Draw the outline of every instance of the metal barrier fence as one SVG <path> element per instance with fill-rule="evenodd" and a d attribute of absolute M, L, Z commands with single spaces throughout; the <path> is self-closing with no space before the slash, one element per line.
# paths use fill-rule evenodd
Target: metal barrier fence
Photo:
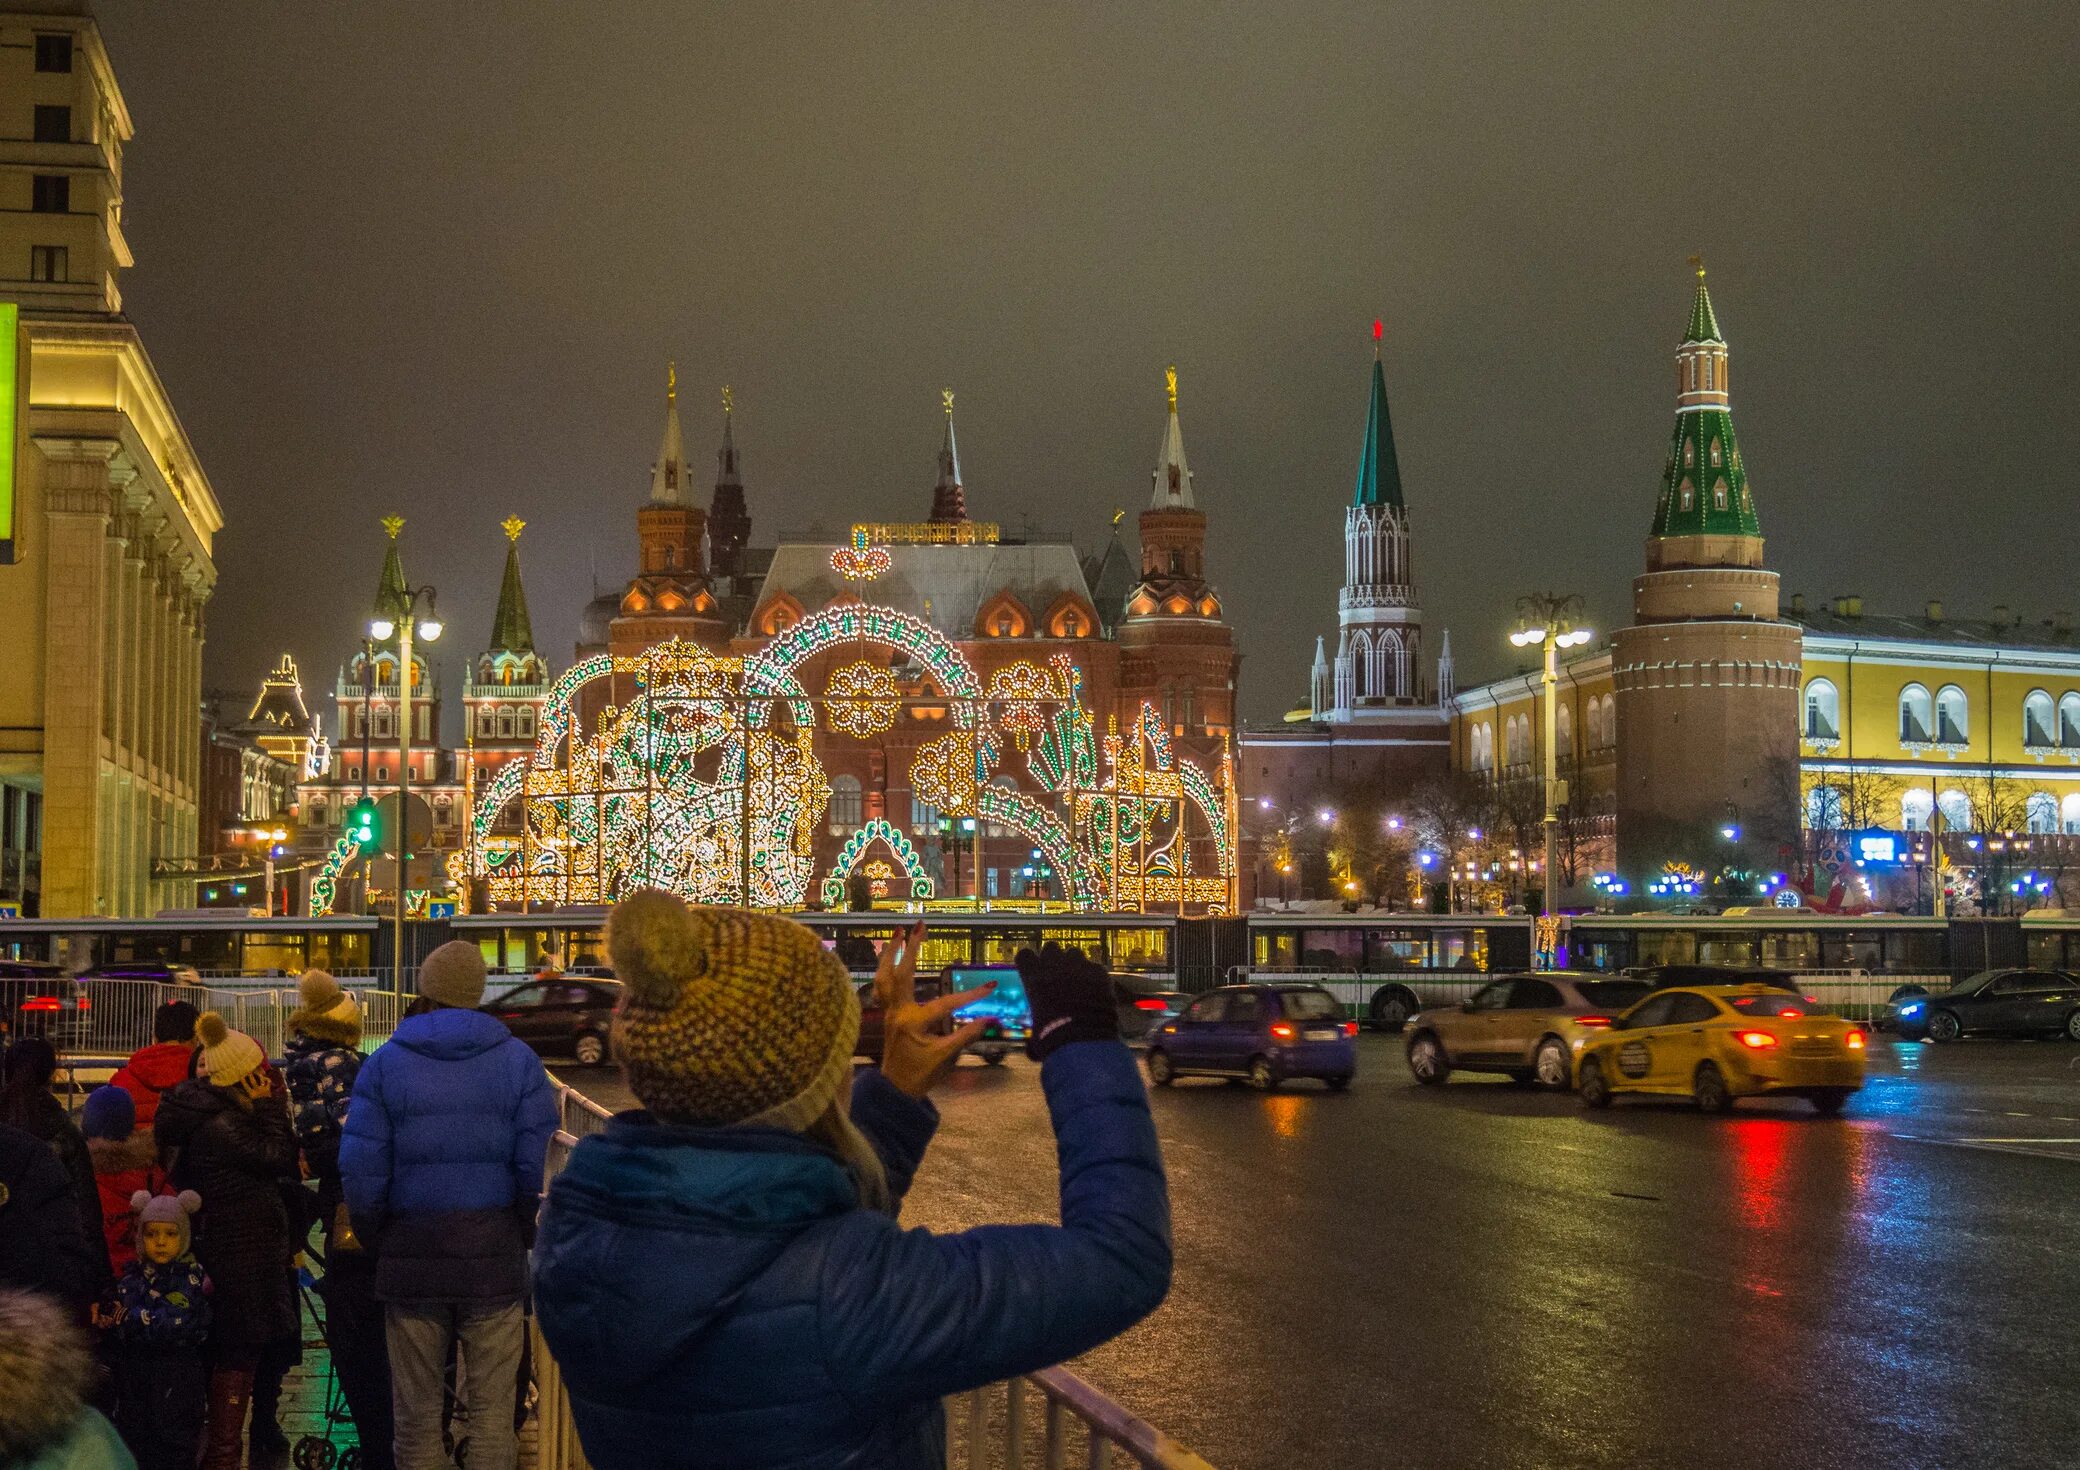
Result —
<path fill-rule="evenodd" d="M 85 979 L 51 989 L 49 1010 L 24 1007 L 21 1016 L 8 1018 L 24 1032 L 44 1035 L 75 1061 L 97 1056 L 118 1061 L 153 1043 L 155 1018 L 160 1008 L 171 1001 L 186 1001 L 200 1012 L 217 1011 L 231 1028 L 252 1036 L 271 1057 L 280 1057 L 289 1035 L 286 1021 L 301 1002 L 296 989 L 253 989 L 116 979 Z M 346 986 L 363 1007 L 363 1049 L 372 1049 L 392 1034 L 410 998 L 396 991 Z"/>
<path fill-rule="evenodd" d="M 1077 1463 L 1100 1470 L 1112 1465 L 1114 1450 L 1145 1470 L 1212 1470 L 1212 1466 L 1063 1368 L 1050 1368 L 947 1399 L 947 1470 L 1024 1470 L 1033 1454 L 1047 1470 L 1061 1470 L 1075 1453 Z M 559 1368 L 531 1318 L 537 1393 L 536 1458 L 537 1470 L 588 1470 Z M 550 1145 L 547 1172 L 552 1180 L 581 1140 L 603 1128 L 612 1113 L 571 1086 L 558 1082 L 560 1121 Z M 1034 1393 L 1042 1400 L 1037 1424 L 1030 1424 L 1025 1410 Z"/>

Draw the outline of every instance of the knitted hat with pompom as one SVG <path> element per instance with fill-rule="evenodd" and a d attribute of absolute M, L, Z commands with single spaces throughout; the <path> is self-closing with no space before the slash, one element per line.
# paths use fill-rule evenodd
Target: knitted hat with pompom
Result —
<path fill-rule="evenodd" d="M 202 1067 L 210 1082 L 219 1087 L 231 1087 L 262 1066 L 265 1060 L 263 1049 L 253 1038 L 230 1028 L 218 1012 L 210 1011 L 202 1014 L 197 1021 L 195 1039 L 200 1046 Z"/>
<path fill-rule="evenodd" d="M 626 987 L 615 1021 L 614 1044 L 631 1089 L 652 1113 L 672 1123 L 774 1127 L 799 1132 L 820 1118 L 849 1078 L 861 1015 L 847 970 L 810 930 L 789 920 L 735 909 L 690 906 L 662 890 L 642 890 L 619 902 L 608 919 L 607 946 L 616 975 Z"/>
<path fill-rule="evenodd" d="M 143 1227 L 151 1223 L 171 1223 L 180 1231 L 180 1249 L 175 1253 L 176 1258 L 188 1254 L 192 1241 L 191 1217 L 200 1211 L 202 1204 L 201 1196 L 193 1190 L 184 1190 L 172 1195 L 155 1195 L 147 1190 L 138 1190 L 131 1195 L 131 1209 L 136 1214 L 135 1239 L 141 1247 Z"/>

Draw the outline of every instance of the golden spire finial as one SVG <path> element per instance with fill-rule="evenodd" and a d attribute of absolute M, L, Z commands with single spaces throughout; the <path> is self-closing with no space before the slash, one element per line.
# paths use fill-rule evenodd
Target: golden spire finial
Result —
<path fill-rule="evenodd" d="M 510 542 L 517 542 L 524 528 L 526 523 L 516 516 L 510 516 L 501 523 L 501 528 Z"/>
<path fill-rule="evenodd" d="M 674 404 L 676 399 L 676 365 L 675 360 L 668 360 L 667 373 L 667 404 Z"/>
<path fill-rule="evenodd" d="M 953 413 L 954 397 L 954 391 L 949 388 L 944 388 L 941 393 L 943 409 L 946 417 L 950 419 Z"/>
<path fill-rule="evenodd" d="M 726 417 L 733 413 L 733 390 L 730 384 L 724 384 L 721 391 L 723 409 Z"/>
<path fill-rule="evenodd" d="M 1689 264 L 1695 270 L 1697 278 L 1701 282 L 1705 279 L 1706 273 L 1703 257 L 1699 254 L 1694 254 L 1689 257 Z"/>
<path fill-rule="evenodd" d="M 1175 365 L 1168 366 L 1165 373 L 1168 408 L 1173 415 L 1176 411 L 1177 403 L 1177 373 Z"/>
<path fill-rule="evenodd" d="M 380 523 L 391 542 L 396 540 L 405 522 L 402 516 L 393 514 L 382 518 Z"/>
<path fill-rule="evenodd" d="M 1112 515 L 1110 523 L 1111 527 L 1115 529 L 1120 525 L 1124 518 L 1126 512 L 1122 509 L 1116 508 Z"/>

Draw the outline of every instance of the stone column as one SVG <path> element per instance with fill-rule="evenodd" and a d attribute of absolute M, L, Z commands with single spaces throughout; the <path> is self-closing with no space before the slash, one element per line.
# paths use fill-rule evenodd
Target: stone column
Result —
<path fill-rule="evenodd" d="M 73 916 L 94 913 L 104 826 L 99 802 L 100 740 L 104 725 L 110 614 L 108 538 L 115 510 L 109 463 L 120 447 L 113 441 L 38 444 L 46 460 L 47 637 L 43 775 L 44 797 L 43 910 L 50 916 Z"/>

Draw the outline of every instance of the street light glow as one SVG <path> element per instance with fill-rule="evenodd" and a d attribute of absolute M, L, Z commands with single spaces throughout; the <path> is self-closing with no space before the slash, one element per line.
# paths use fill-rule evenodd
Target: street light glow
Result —
<path fill-rule="evenodd" d="M 388 618 L 379 617 L 371 620 L 369 624 L 369 631 L 372 637 L 378 640 L 386 640 L 392 637 L 397 629 L 394 621 Z"/>
<path fill-rule="evenodd" d="M 444 625 L 437 615 L 430 614 L 418 624 L 418 635 L 427 641 L 437 641 L 444 630 Z"/>
<path fill-rule="evenodd" d="M 1324 807 L 1318 814 L 1318 819 L 1322 825 L 1331 825 L 1335 821 L 1336 815 L 1334 809 Z"/>

